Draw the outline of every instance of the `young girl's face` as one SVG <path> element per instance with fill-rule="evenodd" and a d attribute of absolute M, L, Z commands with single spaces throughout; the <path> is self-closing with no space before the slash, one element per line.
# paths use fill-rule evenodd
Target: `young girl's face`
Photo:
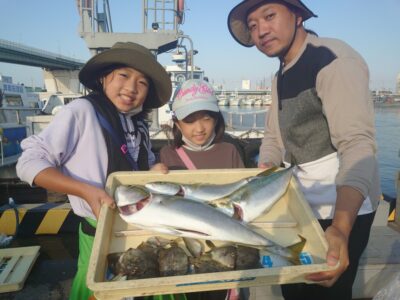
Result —
<path fill-rule="evenodd" d="M 142 106 L 147 96 L 149 87 L 149 82 L 146 76 L 140 72 L 130 67 L 122 67 L 114 70 L 103 78 L 103 89 L 105 94 L 117 108 L 120 112 L 127 112 L 139 107 Z"/>
<path fill-rule="evenodd" d="M 175 121 L 179 130 L 181 131 L 182 135 L 193 143 L 200 146 L 205 144 L 209 139 L 212 135 L 215 129 L 216 124 L 216 120 L 211 117 L 206 111 L 200 111 L 191 114 L 182 120 Z"/>

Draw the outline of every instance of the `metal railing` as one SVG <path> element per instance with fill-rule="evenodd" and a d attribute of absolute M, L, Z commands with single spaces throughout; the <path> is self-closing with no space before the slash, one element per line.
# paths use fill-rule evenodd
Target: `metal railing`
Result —
<path fill-rule="evenodd" d="M 258 126 L 257 123 L 258 118 L 263 117 L 268 110 L 269 109 L 265 109 L 263 110 L 244 112 L 231 112 L 233 111 L 224 112 L 222 113 L 226 114 L 225 120 L 227 128 L 233 130 L 242 130 L 244 129 L 262 131 L 264 128 L 264 123 L 262 126 Z M 252 125 L 245 125 L 244 122 L 244 117 L 246 116 L 250 116 L 250 114 L 253 118 L 251 124 Z M 235 116 L 238 116 L 238 122 L 233 121 Z"/>

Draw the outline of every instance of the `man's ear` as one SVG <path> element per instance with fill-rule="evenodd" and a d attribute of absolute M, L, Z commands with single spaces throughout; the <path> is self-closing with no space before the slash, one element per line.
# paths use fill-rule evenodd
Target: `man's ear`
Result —
<path fill-rule="evenodd" d="M 302 25 L 303 21 L 303 17 L 297 14 L 296 15 L 296 26 L 299 27 Z"/>

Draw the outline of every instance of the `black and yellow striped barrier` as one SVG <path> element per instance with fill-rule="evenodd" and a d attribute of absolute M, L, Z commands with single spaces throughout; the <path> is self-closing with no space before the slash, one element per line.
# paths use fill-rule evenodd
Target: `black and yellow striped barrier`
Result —
<path fill-rule="evenodd" d="M 42 203 L 38 204 L 25 204 L 17 205 L 19 219 L 18 236 L 26 236 L 48 234 L 55 234 L 67 232 L 77 232 L 80 219 L 81 218 L 74 214 L 69 203 Z M 13 208 L 8 205 L 4 205 L 0 207 L 0 232 L 7 235 L 14 235 L 16 228 L 16 214 Z"/>
<path fill-rule="evenodd" d="M 389 207 L 389 211 L 388 220 L 389 222 L 393 222 L 395 220 L 396 208 L 396 199 L 393 198 L 385 194 L 382 194 L 381 200 L 384 201 L 388 202 L 390 206 Z"/>

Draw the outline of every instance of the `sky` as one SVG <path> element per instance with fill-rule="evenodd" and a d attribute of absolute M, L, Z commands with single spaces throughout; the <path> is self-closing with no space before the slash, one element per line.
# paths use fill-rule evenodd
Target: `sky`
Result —
<path fill-rule="evenodd" d="M 363 0 L 306 0 L 302 1 L 319 17 L 307 21 L 304 26 L 317 32 L 319 36 L 337 38 L 347 42 L 365 58 L 370 70 L 370 88 L 395 90 L 397 77 L 400 73 L 400 0 L 383 0 L 379 1 Z M 192 39 L 194 47 L 198 52 L 194 59 L 195 65 L 203 69 L 206 76 L 216 84 L 222 84 L 228 88 L 240 88 L 242 80 L 250 80 L 253 86 L 264 79 L 268 84 L 278 67 L 278 59 L 267 57 L 255 48 L 245 48 L 234 41 L 227 28 L 227 14 L 240 0 L 185 0 L 185 23 L 179 28 Z M 85 61 L 91 57 L 83 39 L 79 35 L 79 16 L 75 0 L 0 0 L 2 14 L 0 18 L 0 38 Z M 140 32 L 141 16 L 138 11 L 143 0 L 109 0 L 114 32 Z M 43 86 L 43 76 L 40 68 L 4 63 L 0 63 L 0 74 L 12 76 L 14 81 L 23 83 L 30 86 Z M 163 65 L 171 64 L 170 54 L 162 54 L 158 59 Z"/>

